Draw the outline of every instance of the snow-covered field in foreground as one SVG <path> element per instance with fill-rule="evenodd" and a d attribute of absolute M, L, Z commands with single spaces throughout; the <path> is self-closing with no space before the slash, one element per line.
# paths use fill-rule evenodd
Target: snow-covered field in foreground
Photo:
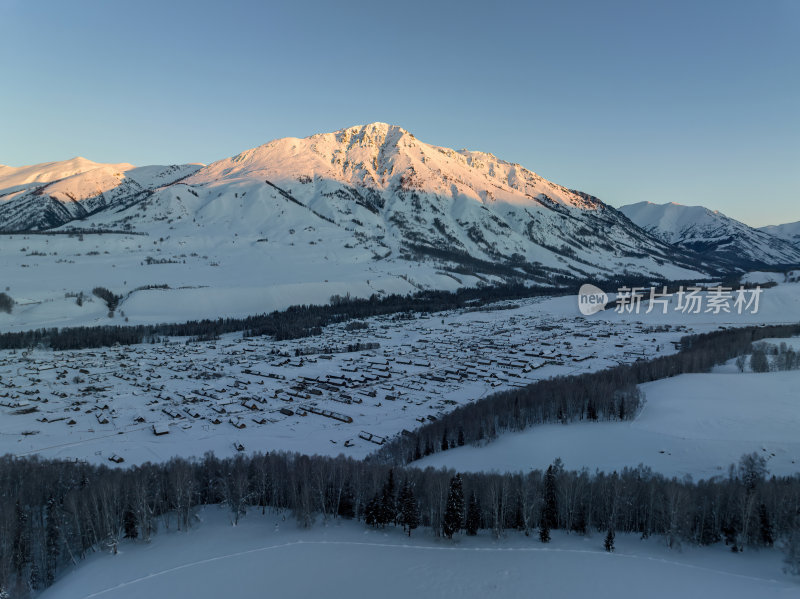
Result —
<path fill-rule="evenodd" d="M 800 371 L 764 373 L 740 373 L 729 366 L 708 374 L 688 374 L 640 385 L 647 401 L 637 418 L 630 422 L 585 422 L 565 425 L 550 424 L 500 436 L 498 440 L 481 447 L 467 446 L 429 456 L 415 463 L 421 467 L 446 467 L 464 471 L 525 471 L 544 468 L 559 456 L 568 469 L 588 468 L 609 472 L 643 464 L 662 474 L 679 476 L 690 474 L 696 478 L 706 478 L 727 473 L 728 464 L 737 462 L 742 454 L 756 451 L 767 459 L 767 466 L 773 474 L 791 474 L 800 472 L 800 396 L 796 393 L 800 383 Z"/>
<path fill-rule="evenodd" d="M 418 531 L 409 539 L 400 530 L 376 531 L 351 522 L 320 523 L 309 530 L 298 529 L 293 520 L 276 515 L 262 516 L 253 512 L 233 528 L 224 511 L 211 507 L 200 514 L 204 522 L 187 533 L 159 533 L 150 544 L 122 544 L 118 555 L 98 554 L 83 562 L 41 595 L 41 599 L 113 598 L 117 599 L 190 597 L 194 599 L 292 597 L 424 597 L 449 598 L 522 597 L 667 598 L 682 597 L 771 598 L 796 597 L 800 591 L 800 583 L 782 572 L 782 556 L 776 549 L 733 554 L 723 546 L 669 550 L 660 539 L 639 540 L 636 536 L 617 535 L 615 554 L 603 552 L 600 532 L 586 538 L 554 531 L 552 543 L 543 546 L 536 538 L 513 534 L 497 542 L 484 532 L 476 538 L 461 537 L 452 542 L 433 538 L 428 531 Z"/>

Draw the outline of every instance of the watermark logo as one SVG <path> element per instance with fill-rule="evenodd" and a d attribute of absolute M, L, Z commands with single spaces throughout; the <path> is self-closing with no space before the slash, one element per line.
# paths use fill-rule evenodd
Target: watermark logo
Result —
<path fill-rule="evenodd" d="M 580 312 L 584 315 L 588 316 L 604 310 L 609 301 L 607 294 L 593 284 L 584 284 L 579 288 L 578 301 L 578 305 Z"/>
<path fill-rule="evenodd" d="M 736 289 L 720 286 L 704 288 L 698 286 L 686 287 L 681 286 L 676 292 L 668 292 L 667 287 L 622 287 L 617 290 L 615 302 L 613 306 L 614 311 L 620 314 L 648 314 L 656 310 L 666 315 L 669 310 L 686 314 L 755 314 L 759 312 L 760 296 L 763 291 L 759 286 Z M 592 284 L 585 284 L 580 287 L 578 298 L 578 306 L 581 313 L 586 316 L 594 314 L 604 309 L 609 303 L 609 298 L 602 290 Z"/>

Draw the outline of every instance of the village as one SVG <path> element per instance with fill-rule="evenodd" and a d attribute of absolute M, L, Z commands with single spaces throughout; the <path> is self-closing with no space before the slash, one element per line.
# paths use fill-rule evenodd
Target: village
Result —
<path fill-rule="evenodd" d="M 125 465 L 181 457 L 202 456 L 207 450 L 223 456 L 240 451 L 287 451 L 364 457 L 391 437 L 435 419 L 458 406 L 500 390 L 524 386 L 539 379 L 594 370 L 676 351 L 680 337 L 690 331 L 682 326 L 603 321 L 550 313 L 538 299 L 425 315 L 383 316 L 325 327 L 322 335 L 289 341 L 232 334 L 213 341 L 168 340 L 160 343 L 64 352 L 42 349 L 0 352 L 0 452 Z"/>

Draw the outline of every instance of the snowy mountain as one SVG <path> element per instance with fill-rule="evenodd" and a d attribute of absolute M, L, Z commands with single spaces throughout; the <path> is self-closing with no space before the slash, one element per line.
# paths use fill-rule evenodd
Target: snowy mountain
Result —
<path fill-rule="evenodd" d="M 197 170 L 201 165 L 148 166 L 137 168 L 130 164 L 102 164 L 79 157 L 69 160 L 15 168 L 7 166 L 0 166 L 0 231 L 40 230 L 49 229 L 79 219 L 112 206 L 117 208 L 135 203 L 148 196 L 156 188 L 173 183 Z"/>
<path fill-rule="evenodd" d="M 718 258 L 740 265 L 771 265 L 800 263 L 800 248 L 766 231 L 750 227 L 717 211 L 713 211 L 701 206 L 686 206 L 675 203 L 658 205 L 646 201 L 621 207 L 620 211 L 642 228 L 665 242 L 695 251 L 707 258 Z"/>
<path fill-rule="evenodd" d="M 773 225 L 762 227 L 759 230 L 788 241 L 796 246 L 800 247 L 800 221 L 778 225 Z"/>
<path fill-rule="evenodd" d="M 427 256 L 459 264 L 462 269 L 491 265 L 508 273 L 536 279 L 632 274 L 690 277 L 703 270 L 692 258 L 643 232 L 620 213 L 594 197 L 556 185 L 517 164 L 508 163 L 488 153 L 449 149 L 425 144 L 400 127 L 376 123 L 303 138 L 282 138 L 204 167 L 193 165 L 133 168 L 128 165 L 102 165 L 82 160 L 0 171 L 0 230 L 48 229 L 69 223 L 74 228 L 120 229 L 151 233 L 167 220 L 176 234 L 196 233 L 198 225 L 211 234 L 248 234 L 288 243 L 297 240 L 289 230 L 317 231 L 321 244 L 368 248 L 377 259 L 393 255 L 409 258 Z"/>

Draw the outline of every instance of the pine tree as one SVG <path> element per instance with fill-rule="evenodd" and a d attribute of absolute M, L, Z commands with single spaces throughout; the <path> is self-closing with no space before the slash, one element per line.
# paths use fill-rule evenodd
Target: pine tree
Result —
<path fill-rule="evenodd" d="M 761 503 L 759 507 L 759 535 L 761 544 L 767 547 L 772 547 L 774 543 L 774 535 L 765 503 Z"/>
<path fill-rule="evenodd" d="M 604 541 L 604 547 L 607 552 L 614 552 L 615 533 L 613 528 L 609 527 L 607 534 Z"/>
<path fill-rule="evenodd" d="M 414 461 L 420 460 L 423 456 L 422 457 L 422 452 L 420 448 L 419 440 L 418 440 L 415 447 L 413 458 Z"/>
<path fill-rule="evenodd" d="M 411 532 L 419 526 L 419 506 L 410 484 L 407 480 L 401 489 L 399 497 L 400 523 L 409 536 L 411 536 Z"/>
<path fill-rule="evenodd" d="M 479 502 L 475 493 L 473 492 L 470 497 L 470 500 L 468 506 L 466 518 L 466 534 L 469 536 L 475 536 L 480 528 L 481 520 L 481 511 Z"/>
<path fill-rule="evenodd" d="M 571 529 L 579 534 L 586 534 L 588 526 L 586 520 L 586 513 L 584 507 L 580 506 L 577 511 L 572 523 Z"/>
<path fill-rule="evenodd" d="M 367 504 L 364 511 L 365 523 L 370 526 L 376 527 L 380 524 L 381 498 L 376 494 Z"/>
<path fill-rule="evenodd" d="M 544 482 L 544 504 L 542 512 L 541 525 L 550 529 L 558 527 L 558 511 L 557 492 L 556 469 L 554 465 L 550 465 L 545 473 Z"/>
<path fill-rule="evenodd" d="M 390 469 L 387 481 L 383 488 L 379 508 L 378 519 L 380 525 L 384 526 L 391 523 L 395 523 L 397 518 L 397 505 L 395 495 L 394 470 Z"/>
<path fill-rule="evenodd" d="M 432 444 L 430 438 L 427 438 L 424 453 L 425 456 L 428 456 L 434 453 L 433 445 Z"/>
<path fill-rule="evenodd" d="M 447 451 L 450 447 L 448 439 L 448 434 L 446 428 L 443 433 L 443 435 L 441 443 L 441 450 L 443 451 Z"/>
<path fill-rule="evenodd" d="M 54 582 L 60 551 L 59 545 L 60 537 L 60 531 L 58 519 L 57 505 L 54 497 L 50 495 L 47 502 L 46 509 L 45 540 L 45 578 L 46 586 L 50 585 Z"/>
<path fill-rule="evenodd" d="M 758 373 L 769 372 L 770 368 L 768 359 L 763 349 L 757 349 L 753 351 L 750 360 L 750 367 L 753 372 Z"/>
<path fill-rule="evenodd" d="M 465 438 L 463 428 L 459 428 L 457 440 L 457 445 L 460 446 L 464 446 L 465 444 Z"/>
<path fill-rule="evenodd" d="M 135 511 L 128 506 L 123 513 L 123 518 L 124 538 L 135 540 L 138 536 L 137 523 L 137 517 Z"/>
<path fill-rule="evenodd" d="M 27 569 L 31 563 L 31 548 L 29 524 L 29 519 L 26 511 L 17 499 L 15 506 L 15 515 L 16 519 L 12 549 L 13 564 L 16 572 L 19 577 L 23 577 Z"/>
<path fill-rule="evenodd" d="M 551 539 L 551 535 L 549 527 L 543 524 L 539 531 L 539 538 L 542 543 L 549 543 Z"/>
<path fill-rule="evenodd" d="M 355 517 L 355 498 L 349 480 L 344 487 L 339 501 L 337 514 L 341 517 L 351 519 Z"/>
<path fill-rule="evenodd" d="M 732 522 L 732 523 L 722 528 L 722 532 L 724 536 L 724 541 L 726 546 L 731 546 L 731 551 L 735 553 L 739 552 L 739 536 L 737 530 L 738 522 Z"/>
<path fill-rule="evenodd" d="M 455 534 L 461 530 L 464 517 L 464 506 L 463 483 L 460 474 L 456 474 L 451 480 L 447 503 L 443 519 L 443 533 L 446 538 L 450 539 Z"/>

